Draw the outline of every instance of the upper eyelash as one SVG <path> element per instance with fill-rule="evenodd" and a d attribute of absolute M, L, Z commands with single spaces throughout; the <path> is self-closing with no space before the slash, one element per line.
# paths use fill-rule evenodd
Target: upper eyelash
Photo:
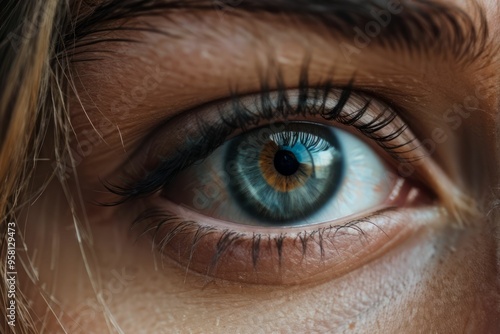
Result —
<path fill-rule="evenodd" d="M 246 131 L 248 127 L 257 125 L 259 121 L 268 120 L 279 117 L 286 119 L 291 116 L 300 115 L 320 116 L 326 120 L 333 120 L 348 126 L 354 126 L 367 137 L 374 141 L 393 158 L 400 162 L 413 162 L 405 157 L 401 157 L 401 153 L 406 153 L 416 148 L 411 148 L 406 151 L 400 150 L 412 142 L 414 138 L 397 145 L 391 143 L 407 130 L 407 125 L 402 125 L 391 134 L 384 136 L 377 136 L 376 132 L 391 124 L 398 116 L 394 110 L 387 108 L 368 123 L 358 126 L 354 125 L 368 110 L 371 103 L 370 99 L 358 110 L 347 115 L 341 114 L 353 92 L 354 78 L 343 88 L 337 88 L 331 81 L 312 87 L 308 86 L 307 66 L 304 66 L 300 76 L 298 87 L 298 102 L 296 106 L 291 106 L 286 88 L 279 72 L 276 79 L 277 89 L 271 91 L 268 79 L 261 80 L 261 90 L 256 111 L 250 110 L 241 102 L 242 96 L 233 90 L 230 100 L 232 111 L 228 116 L 224 116 L 220 110 L 220 122 L 213 125 L 207 125 L 198 115 L 196 119 L 196 126 L 200 134 L 195 139 L 187 137 L 183 148 L 178 149 L 177 153 L 167 159 L 163 159 L 158 167 L 151 171 L 145 171 L 145 176 L 126 174 L 120 185 L 104 180 L 104 186 L 112 193 L 120 197 L 117 201 L 104 205 L 118 205 L 135 198 L 146 196 L 155 193 L 166 185 L 175 175 L 197 162 L 207 157 L 217 148 L 236 130 Z M 326 102 L 329 95 L 334 89 L 341 89 L 340 96 L 335 106 L 330 109 L 326 107 Z M 276 92 L 278 97 L 277 101 L 272 101 L 271 92 Z"/>

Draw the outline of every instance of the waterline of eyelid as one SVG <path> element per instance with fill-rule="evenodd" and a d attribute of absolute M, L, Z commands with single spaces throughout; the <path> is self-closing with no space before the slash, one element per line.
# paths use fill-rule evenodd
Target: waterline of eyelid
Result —
<path fill-rule="evenodd" d="M 369 216 L 376 212 L 380 212 L 396 206 L 406 206 L 410 207 L 421 201 L 426 204 L 433 203 L 433 199 L 429 198 L 426 192 L 416 187 L 412 186 L 408 180 L 401 178 L 394 181 L 394 186 L 389 197 L 385 203 L 333 221 L 326 221 L 312 224 L 306 221 L 300 224 L 285 225 L 279 226 L 247 225 L 240 223 L 236 223 L 215 218 L 199 213 L 188 207 L 176 203 L 162 196 L 150 200 L 150 205 L 157 207 L 178 217 L 182 217 L 183 220 L 188 221 L 203 222 L 201 225 L 215 227 L 219 229 L 225 229 L 238 230 L 239 233 L 245 233 L 250 234 L 255 233 L 280 234 L 286 229 L 288 233 L 302 232 L 306 228 L 322 228 L 333 225 L 341 225 L 360 218 Z"/>

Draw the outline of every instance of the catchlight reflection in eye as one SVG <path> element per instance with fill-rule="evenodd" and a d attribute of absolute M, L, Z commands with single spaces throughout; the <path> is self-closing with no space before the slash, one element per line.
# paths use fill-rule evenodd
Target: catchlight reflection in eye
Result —
<path fill-rule="evenodd" d="M 201 163 L 190 167 L 181 173 L 174 182 L 164 194 L 169 199 L 210 217 L 234 223 L 263 226 L 291 226 L 321 223 L 343 218 L 383 204 L 390 194 L 396 179 L 372 148 L 354 135 L 338 128 L 307 122 L 290 122 L 273 124 L 255 129 L 231 139 L 216 150 Z"/>

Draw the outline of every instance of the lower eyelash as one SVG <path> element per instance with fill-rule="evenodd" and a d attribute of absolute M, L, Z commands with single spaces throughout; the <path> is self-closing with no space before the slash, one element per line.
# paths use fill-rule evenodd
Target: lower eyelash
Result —
<path fill-rule="evenodd" d="M 246 260 L 251 263 L 255 271 L 259 262 L 263 247 L 273 247 L 278 255 L 278 264 L 281 269 L 283 257 L 286 256 L 283 247 L 284 243 L 290 241 L 300 249 L 303 261 L 307 256 L 309 246 L 314 243 L 319 247 L 320 255 L 323 261 L 325 256 L 324 245 L 325 240 L 333 241 L 337 234 L 345 230 L 353 229 L 359 234 L 360 238 L 368 238 L 367 233 L 360 227 L 360 223 L 368 223 L 374 225 L 384 233 L 386 233 L 372 221 L 377 218 L 396 208 L 390 207 L 374 213 L 364 218 L 353 220 L 343 224 L 324 226 L 311 231 L 300 231 L 293 236 L 289 233 L 245 233 L 227 229 L 218 229 L 212 226 L 206 226 L 195 221 L 187 220 L 171 212 L 156 208 L 146 210 L 135 219 L 132 227 L 143 226 L 143 231 L 139 236 L 150 235 L 153 245 L 159 252 L 163 259 L 166 255 L 166 248 L 175 240 L 188 246 L 189 257 L 185 266 L 188 272 L 194 253 L 198 251 L 198 247 L 202 239 L 210 235 L 218 234 L 215 250 L 208 264 L 204 279 L 210 279 L 216 274 L 219 260 L 238 243 L 249 242 L 251 256 Z M 183 262 L 179 257 L 178 262 Z"/>

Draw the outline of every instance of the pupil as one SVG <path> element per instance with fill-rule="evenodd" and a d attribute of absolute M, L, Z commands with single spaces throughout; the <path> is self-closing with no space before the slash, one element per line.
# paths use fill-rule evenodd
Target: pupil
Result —
<path fill-rule="evenodd" d="M 277 172 L 285 176 L 289 176 L 295 174 L 299 168 L 301 166 L 293 153 L 287 150 L 280 150 L 275 154 L 274 161 L 274 166 Z"/>

